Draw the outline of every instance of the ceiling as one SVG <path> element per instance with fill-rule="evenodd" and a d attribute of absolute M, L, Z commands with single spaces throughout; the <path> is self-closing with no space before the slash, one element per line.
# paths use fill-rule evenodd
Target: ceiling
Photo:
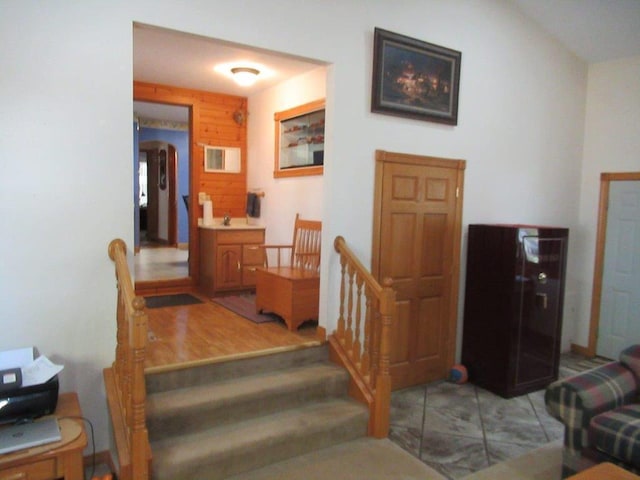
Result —
<path fill-rule="evenodd" d="M 175 31 L 135 23 L 133 33 L 133 64 L 134 80 L 247 97 L 262 90 L 270 88 L 284 81 L 325 65 L 323 62 L 283 54 Z M 186 108 L 157 105 L 141 102 L 134 102 L 134 112 L 144 118 L 172 121 L 187 121 L 188 115 Z M 257 82 L 251 87 L 239 87 L 232 78 L 230 68 L 235 66 L 250 66 L 260 71 Z M 215 70 L 215 66 L 223 66 L 223 70 L 219 72 Z"/>
<path fill-rule="evenodd" d="M 321 61 L 302 58 L 165 29 L 135 23 L 133 35 L 134 41 L 133 64 L 134 80 L 143 81 L 242 96 L 247 96 L 324 65 Z M 640 0 L 508 0 L 576 55 L 589 63 L 595 63 L 640 55 Z M 141 117 L 172 121 L 187 121 L 188 113 L 185 108 L 134 102 L 134 111 Z M 254 67 L 261 71 L 257 82 L 251 87 L 239 87 L 232 79 L 228 69 L 241 65 Z M 217 65 L 227 65 L 222 74 L 214 70 Z"/>
<path fill-rule="evenodd" d="M 640 55 L 640 0 L 510 0 L 530 18 L 557 39 L 576 55 L 589 63 L 596 63 Z"/>

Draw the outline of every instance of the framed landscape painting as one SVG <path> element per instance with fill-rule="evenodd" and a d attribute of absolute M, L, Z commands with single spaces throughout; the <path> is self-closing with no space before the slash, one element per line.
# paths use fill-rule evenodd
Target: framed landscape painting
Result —
<path fill-rule="evenodd" d="M 374 52 L 371 112 L 373 112 L 418 119 L 457 126 L 458 98 L 460 72 L 461 52 L 381 29 L 375 27 L 374 38 Z"/>

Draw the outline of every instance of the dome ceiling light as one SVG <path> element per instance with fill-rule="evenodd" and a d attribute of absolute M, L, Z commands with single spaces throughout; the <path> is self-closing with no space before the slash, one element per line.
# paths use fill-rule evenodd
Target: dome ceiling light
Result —
<path fill-rule="evenodd" d="M 233 75 L 234 79 L 238 85 L 247 87 L 253 85 L 257 79 L 257 78 L 260 73 L 261 72 L 257 69 L 249 67 L 235 67 L 230 69 Z"/>

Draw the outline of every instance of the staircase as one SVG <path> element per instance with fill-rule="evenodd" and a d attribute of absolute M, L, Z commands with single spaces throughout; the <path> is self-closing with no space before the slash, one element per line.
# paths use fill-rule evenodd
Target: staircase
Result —
<path fill-rule="evenodd" d="M 367 407 L 347 397 L 348 375 L 345 370 L 329 362 L 327 346 L 320 346 L 276 354 L 201 366 L 180 370 L 146 375 L 147 401 L 147 425 L 153 456 L 153 480 L 179 479 L 217 480 L 260 468 L 286 459 L 366 436 L 369 413 Z"/>

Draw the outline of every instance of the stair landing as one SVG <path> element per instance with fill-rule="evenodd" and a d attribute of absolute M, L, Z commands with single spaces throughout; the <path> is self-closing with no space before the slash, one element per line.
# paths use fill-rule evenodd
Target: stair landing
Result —
<path fill-rule="evenodd" d="M 220 362 L 282 350 L 301 348 L 318 345 L 324 342 L 324 330 L 312 324 L 305 324 L 294 332 L 288 331 L 283 321 L 257 324 L 243 318 L 215 303 L 211 299 L 196 292 L 188 292 L 204 301 L 204 303 L 153 309 L 147 309 L 148 321 L 148 341 L 145 358 L 145 372 L 150 373 L 175 369 L 181 369 L 204 363 Z"/>

